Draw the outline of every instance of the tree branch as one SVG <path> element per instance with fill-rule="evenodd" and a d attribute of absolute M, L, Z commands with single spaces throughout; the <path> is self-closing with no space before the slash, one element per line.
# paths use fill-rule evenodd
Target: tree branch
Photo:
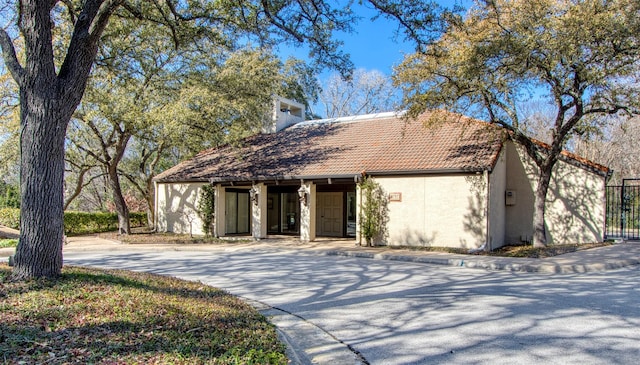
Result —
<path fill-rule="evenodd" d="M 12 41 L 8 34 L 4 29 L 0 28 L 0 46 L 2 50 L 3 54 L 3 58 L 6 66 L 19 87 L 22 87 L 24 80 L 24 70 L 18 61 L 14 46 Z"/>

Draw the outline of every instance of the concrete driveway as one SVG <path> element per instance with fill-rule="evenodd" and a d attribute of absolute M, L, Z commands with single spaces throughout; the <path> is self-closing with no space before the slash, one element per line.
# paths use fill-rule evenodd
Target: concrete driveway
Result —
<path fill-rule="evenodd" d="M 154 272 L 203 282 L 275 308 L 265 310 L 267 314 L 290 313 L 297 319 L 315 325 L 318 332 L 359 356 L 343 357 L 337 360 L 320 353 L 293 360 L 302 363 L 436 364 L 637 364 L 640 360 L 640 268 L 636 266 L 600 273 L 553 275 L 488 271 L 468 268 L 360 258 L 327 256 L 283 248 L 238 246 L 223 246 L 203 251 L 157 251 L 134 249 L 127 251 L 65 253 L 65 263 Z M 302 338 L 289 338 L 295 343 L 310 347 L 315 338 L 311 334 Z"/>

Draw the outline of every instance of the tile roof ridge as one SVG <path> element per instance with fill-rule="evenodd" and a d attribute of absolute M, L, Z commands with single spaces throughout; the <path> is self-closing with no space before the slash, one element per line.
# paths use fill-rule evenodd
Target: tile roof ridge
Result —
<path fill-rule="evenodd" d="M 400 111 L 394 111 L 374 113 L 369 114 L 355 115 L 331 118 L 317 119 L 308 120 L 292 125 L 289 129 L 293 129 L 308 126 L 326 124 L 338 123 L 342 123 L 363 122 L 384 119 L 398 119 L 404 116 L 407 112 L 405 109 Z"/>
<path fill-rule="evenodd" d="M 561 156 L 574 160 L 587 167 L 600 171 L 607 174 L 610 170 L 610 168 L 604 165 L 598 163 L 576 154 L 565 149 L 563 149 L 560 153 Z M 531 141 L 535 144 L 547 150 L 551 149 L 551 145 L 547 143 L 531 137 Z"/>
<path fill-rule="evenodd" d="M 564 159 L 567 163 L 567 159 L 571 160 L 585 168 L 591 169 L 598 172 L 602 174 L 609 174 L 611 170 L 610 168 L 606 166 L 581 156 L 575 153 L 569 151 L 563 148 L 560 152 L 559 158 Z M 549 150 L 553 147 L 551 145 L 538 139 L 531 137 L 527 137 L 533 144 L 545 150 Z M 503 127 L 512 138 L 514 132 Z M 516 143 L 516 140 L 511 139 Z"/>

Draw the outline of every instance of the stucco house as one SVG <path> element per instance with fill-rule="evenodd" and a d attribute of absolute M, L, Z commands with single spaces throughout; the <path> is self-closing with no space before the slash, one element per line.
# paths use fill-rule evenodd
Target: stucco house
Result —
<path fill-rule="evenodd" d="M 358 185 L 364 175 L 373 178 L 388 195 L 388 212 L 387 235 L 379 239 L 377 244 L 439 246 L 494 249 L 503 245 L 529 242 L 532 236 L 533 194 L 537 174 L 535 166 L 521 147 L 508 139 L 501 128 L 483 122 L 445 113 L 438 113 L 448 121 L 427 129 L 423 124 L 429 114 L 409 122 L 396 112 L 321 120 L 303 121 L 304 108 L 293 100 L 277 100 L 272 123 L 262 133 L 246 139 L 239 146 L 224 146 L 203 151 L 193 158 L 177 165 L 155 177 L 157 231 L 202 234 L 202 223 L 195 209 L 202 185 L 211 184 L 215 187 L 215 214 L 213 231 L 216 236 L 246 235 L 259 239 L 277 235 L 292 235 L 309 242 L 319 237 L 349 237 L 360 243 L 359 211 L 363 200 Z M 550 243 L 602 241 L 604 232 L 606 167 L 564 152 L 554 172 L 547 203 L 547 235 Z"/>

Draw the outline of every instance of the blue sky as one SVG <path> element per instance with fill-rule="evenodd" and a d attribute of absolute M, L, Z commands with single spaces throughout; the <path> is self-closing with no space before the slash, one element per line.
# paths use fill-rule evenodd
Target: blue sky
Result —
<path fill-rule="evenodd" d="M 377 13 L 369 7 L 355 4 L 354 8 L 362 18 L 354 27 L 354 32 L 350 34 L 339 33 L 335 37 L 344 42 L 343 50 L 350 55 L 355 67 L 380 71 L 387 75 L 391 75 L 393 71 L 393 66 L 399 64 L 403 59 L 405 55 L 413 53 L 414 45 L 410 42 L 404 41 L 402 33 L 398 37 L 394 37 L 398 24 L 381 17 L 373 21 L 369 20 Z M 445 7 L 450 7 L 456 4 L 469 7 L 472 2 L 471 0 L 439 0 L 438 3 Z M 305 49 L 294 50 L 285 47 L 281 51 L 284 57 L 289 54 L 302 59 L 307 59 Z M 320 77 L 321 79 L 332 70 L 327 70 Z"/>

